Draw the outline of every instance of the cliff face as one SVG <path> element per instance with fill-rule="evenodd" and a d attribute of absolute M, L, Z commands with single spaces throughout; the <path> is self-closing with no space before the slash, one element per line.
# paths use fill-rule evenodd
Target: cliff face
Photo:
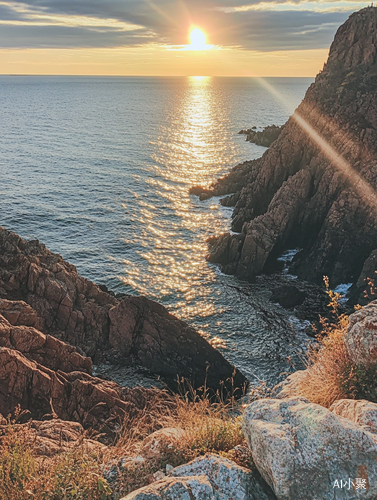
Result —
<path fill-rule="evenodd" d="M 209 261 L 220 263 L 224 272 L 237 275 L 247 279 L 267 269 L 284 250 L 291 248 L 303 249 L 293 261 L 293 271 L 304 279 L 321 282 L 323 275 L 328 275 L 332 286 L 345 282 L 356 282 L 368 257 L 377 247 L 377 89 L 377 8 L 366 8 L 352 15 L 339 29 L 330 50 L 328 61 L 310 88 L 301 104 L 285 126 L 280 136 L 260 159 L 239 165 L 214 185 L 211 191 L 214 195 L 232 194 L 222 202 L 229 206 L 235 206 L 231 229 L 238 234 L 224 234 L 210 242 Z"/>

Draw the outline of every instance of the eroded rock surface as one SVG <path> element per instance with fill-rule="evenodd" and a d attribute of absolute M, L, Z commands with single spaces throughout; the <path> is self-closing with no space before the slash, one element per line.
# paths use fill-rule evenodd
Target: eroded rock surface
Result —
<path fill-rule="evenodd" d="M 359 498 L 359 494 L 352 489 L 344 495 L 344 491 L 334 488 L 335 482 L 348 477 L 353 481 L 357 478 L 365 479 L 366 489 L 361 497 L 370 500 L 377 498 L 377 439 L 375 434 L 368 431 L 351 421 L 341 417 L 318 405 L 310 403 L 305 398 L 288 398 L 283 400 L 265 399 L 254 402 L 246 410 L 244 417 L 244 431 L 256 466 L 279 500 L 332 500 L 336 498 L 346 498 L 350 500 Z"/>
<path fill-rule="evenodd" d="M 189 476 L 206 476 L 216 493 L 215 499 L 220 500 L 272 500 L 275 498 L 271 491 L 261 478 L 252 471 L 242 467 L 227 459 L 215 455 L 207 454 L 206 456 L 197 458 L 188 464 L 173 469 L 169 474 L 174 477 Z"/>
<path fill-rule="evenodd" d="M 348 352 L 350 358 L 355 365 L 365 367 L 369 367 L 377 363 L 377 301 L 373 301 L 359 311 L 352 314 L 349 318 L 349 327 L 345 338 L 345 342 Z"/>
<path fill-rule="evenodd" d="M 92 375 L 92 362 L 90 358 L 80 355 L 75 348 L 49 335 L 44 334 L 32 327 L 22 326 L 12 326 L 4 317 L 0 315 L 0 347 L 6 347 L 18 351 L 28 358 L 37 362 L 52 370 L 60 370 L 66 372 L 81 371 Z"/>
<path fill-rule="evenodd" d="M 356 400 L 344 399 L 336 401 L 330 408 L 330 411 L 337 415 L 345 418 L 354 422 L 362 427 L 366 430 L 375 434 L 377 434 L 377 404 L 366 400 Z"/>
<path fill-rule="evenodd" d="M 301 278 L 321 283 L 323 275 L 329 275 L 331 286 L 358 281 L 364 263 L 376 246 L 377 234 L 376 198 L 377 174 L 377 9 L 366 8 L 350 16 L 349 20 L 339 28 L 331 47 L 328 62 L 307 92 L 304 100 L 276 140 L 260 159 L 241 164 L 213 186 L 212 195 L 232 194 L 223 201 L 228 206 L 235 206 L 231 229 L 240 234 L 225 234 L 210 242 L 209 261 L 220 263 L 224 272 L 248 278 L 262 272 L 286 249 L 302 248 L 291 265 L 292 272 Z M 339 161 L 339 154 L 345 162 Z"/>
<path fill-rule="evenodd" d="M 133 389 L 123 388 L 112 382 L 102 380 L 81 372 L 65 373 L 61 371 L 53 371 L 33 361 L 29 360 L 18 351 L 2 347 L 0 351 L 0 412 L 4 415 L 13 414 L 17 406 L 29 410 L 31 418 L 38 420 L 49 419 L 57 417 L 63 420 L 70 420 L 78 422 L 85 428 L 91 428 L 105 434 L 107 438 L 114 437 L 125 417 L 136 418 L 140 411 L 144 410 L 158 398 L 168 405 L 172 402 L 167 395 L 159 390 L 138 388 Z"/>
<path fill-rule="evenodd" d="M 176 478 L 169 478 L 163 479 L 148 486 L 131 493 L 121 500 L 209 500 L 218 500 L 216 494 L 207 478 L 203 475 L 198 477 Z"/>

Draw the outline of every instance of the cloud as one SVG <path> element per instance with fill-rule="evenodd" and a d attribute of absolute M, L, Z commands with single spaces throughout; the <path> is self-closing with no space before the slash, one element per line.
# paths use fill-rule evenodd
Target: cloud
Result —
<path fill-rule="evenodd" d="M 354 8 L 355 4 L 326 1 L 335 8 L 327 8 L 322 13 L 323 2 L 304 2 L 301 7 L 299 1 L 264 0 L 262 5 L 259 0 L 55 0 L 31 0 L 6 2 L 0 0 L 0 47 L 10 48 L 45 47 L 118 47 L 150 44 L 181 45 L 186 44 L 190 24 L 202 27 L 208 33 L 208 43 L 225 47 L 237 47 L 244 50 L 271 51 L 328 48 L 338 26 L 343 23 Z"/>

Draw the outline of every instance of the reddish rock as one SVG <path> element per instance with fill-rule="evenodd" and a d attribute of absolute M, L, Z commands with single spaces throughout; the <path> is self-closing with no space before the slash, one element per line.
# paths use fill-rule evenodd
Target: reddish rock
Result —
<path fill-rule="evenodd" d="M 0 347 L 5 347 L 17 350 L 29 359 L 37 362 L 52 370 L 60 370 L 64 372 L 81 371 L 92 374 L 92 362 L 90 358 L 81 356 L 77 351 L 75 347 L 69 345 L 49 335 L 44 334 L 34 328 L 25 326 L 12 326 L 4 317 L 0 315 Z"/>
<path fill-rule="evenodd" d="M 176 389 L 176 381 L 182 377 L 187 378 L 196 390 L 207 382 L 207 387 L 215 391 L 223 389 L 223 384 L 231 386 L 229 380 L 234 374 L 233 383 L 239 394 L 247 382 L 244 376 L 230 364 L 192 328 L 167 312 L 165 308 L 143 297 L 126 296 L 121 303 L 111 294 L 101 290 L 97 285 L 79 276 L 75 267 L 63 260 L 61 256 L 52 253 L 37 241 L 26 241 L 10 231 L 0 228 L 0 296 L 9 301 L 24 301 L 36 312 L 41 331 L 79 348 L 96 362 L 104 361 L 131 366 L 135 363 L 147 368 L 156 375 L 160 375 L 171 388 Z M 70 357 L 71 366 L 59 366 L 48 361 L 48 353 L 42 354 L 45 348 L 61 350 L 51 337 L 46 336 L 46 345 L 40 347 L 43 337 L 32 333 L 40 357 L 33 357 L 25 347 L 20 350 L 45 366 L 66 371 L 78 368 L 79 359 L 74 352 Z M 16 306 L 9 305 L 10 310 L 32 311 L 20 303 Z M 15 315 L 11 318 L 19 323 L 22 318 Z M 2 343 L 8 347 L 14 347 L 13 343 Z M 30 339 L 31 333 L 25 331 Z"/>
<path fill-rule="evenodd" d="M 70 420 L 78 422 L 85 428 L 91 428 L 105 434 L 107 438 L 114 437 L 125 417 L 132 419 L 157 399 L 164 399 L 167 404 L 171 401 L 165 393 L 156 389 L 145 389 L 141 388 L 131 389 L 123 388 L 112 382 L 102 380 L 81 372 L 64 373 L 60 371 L 56 372 L 30 360 L 17 351 L 6 348 L 0 348 L 0 413 L 4 415 L 13 414 L 17 406 L 29 410 L 32 418 L 38 420 L 55 417 L 65 420 Z"/>
<path fill-rule="evenodd" d="M 0 313 L 4 318 L 8 320 L 11 325 L 16 326 L 24 325 L 25 326 L 30 326 L 40 330 L 40 321 L 38 316 L 35 310 L 29 305 L 23 301 L 11 301 L 4 299 L 0 299 Z"/>

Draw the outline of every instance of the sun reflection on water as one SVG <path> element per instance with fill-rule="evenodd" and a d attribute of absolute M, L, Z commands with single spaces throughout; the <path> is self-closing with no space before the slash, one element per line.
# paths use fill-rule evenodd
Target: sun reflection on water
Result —
<path fill-rule="evenodd" d="M 133 239 L 123 239 L 124 242 L 144 250 L 137 250 L 139 259 L 132 262 L 124 260 L 124 276 L 120 276 L 124 283 L 141 293 L 162 301 L 180 317 L 187 319 L 197 316 L 206 317 L 221 312 L 216 310 L 212 297 L 213 291 L 210 285 L 216 278 L 215 268 L 206 262 L 207 245 L 206 240 L 210 235 L 218 234 L 228 229 L 228 220 L 221 211 L 219 205 L 212 201 L 201 203 L 196 198 L 189 195 L 189 188 L 195 184 L 207 185 L 237 161 L 236 145 L 229 131 L 229 110 L 220 91 L 215 89 L 211 77 L 189 77 L 186 82 L 185 89 L 170 110 L 154 141 L 154 151 L 151 162 L 148 166 L 147 191 L 150 195 L 147 200 L 140 200 L 138 214 L 134 214 L 143 230 L 133 234 Z"/>

